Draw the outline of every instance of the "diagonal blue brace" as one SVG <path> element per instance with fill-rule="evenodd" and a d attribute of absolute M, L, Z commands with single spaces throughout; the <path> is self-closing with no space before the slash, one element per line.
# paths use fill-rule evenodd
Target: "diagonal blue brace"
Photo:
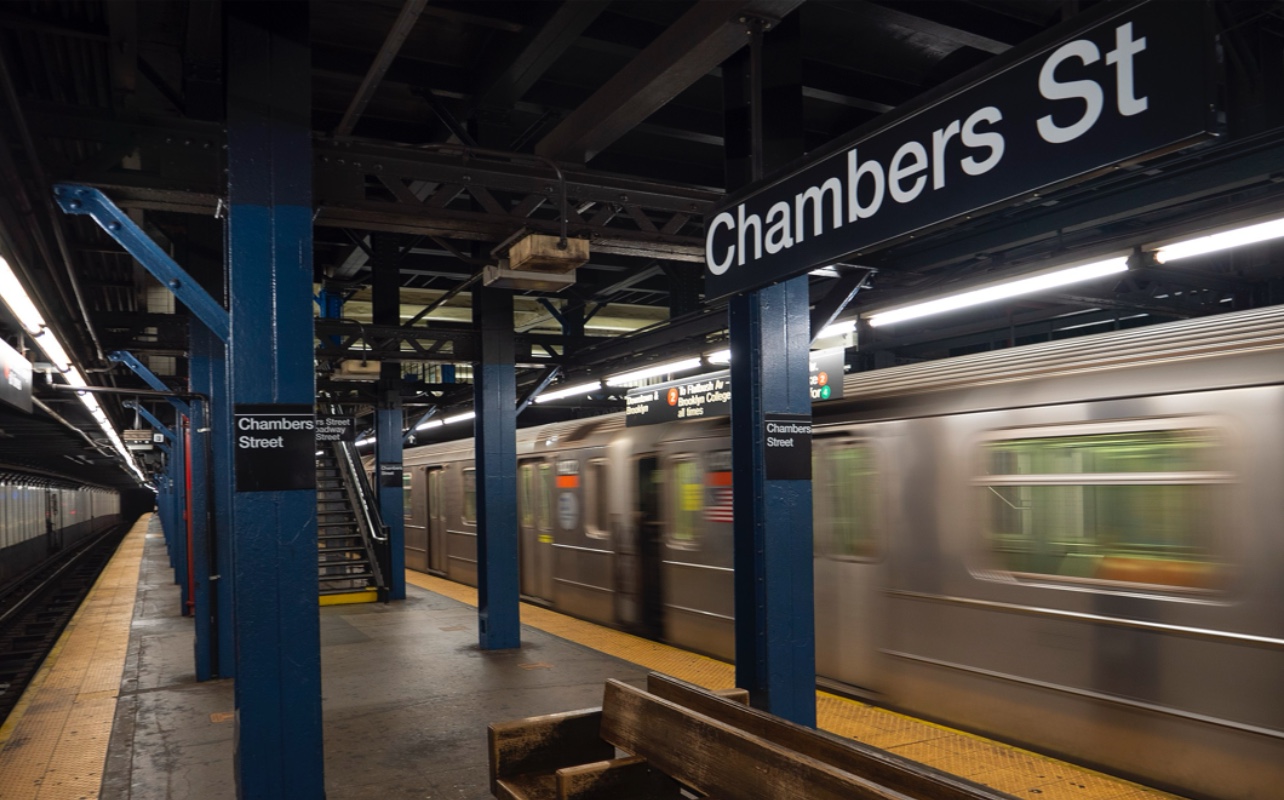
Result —
<path fill-rule="evenodd" d="M 61 183 L 54 185 L 55 200 L 66 214 L 88 215 L 161 283 L 165 286 L 182 302 L 223 342 L 228 342 L 230 327 L 228 312 L 217 302 L 119 208 L 99 190 L 84 185 Z"/>
<path fill-rule="evenodd" d="M 122 364 L 128 367 L 150 387 L 158 391 L 169 392 L 174 391 L 156 376 L 149 368 L 140 361 L 133 354 L 126 351 L 114 351 L 108 354 L 108 359 L 114 363 Z M 176 397 L 166 398 L 181 414 L 190 416 L 191 412 L 189 405 L 184 401 Z"/>
<path fill-rule="evenodd" d="M 164 435 L 168 441 L 175 441 L 175 433 L 149 411 L 136 402 L 131 401 L 127 401 L 122 405 L 126 408 L 130 408 L 136 411 L 156 430 Z"/>

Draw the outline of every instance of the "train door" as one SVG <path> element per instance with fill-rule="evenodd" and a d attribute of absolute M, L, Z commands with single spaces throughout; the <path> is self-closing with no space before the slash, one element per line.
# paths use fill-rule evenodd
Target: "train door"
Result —
<path fill-rule="evenodd" d="M 429 569 L 428 527 L 426 493 L 426 471 L 420 467 L 413 467 L 404 475 L 409 484 L 405 496 L 404 530 L 405 534 L 405 560 L 407 568 L 426 573 Z"/>
<path fill-rule="evenodd" d="M 640 624 L 644 634 L 658 639 L 664 636 L 663 622 L 664 614 L 662 587 L 663 531 L 661 496 L 663 477 L 659 458 L 652 453 L 638 458 L 636 464 L 638 511 L 638 523 L 635 527 L 636 549 L 639 564 L 638 579 L 638 592 L 641 609 Z"/>
<path fill-rule="evenodd" d="M 877 675 L 880 619 L 884 616 L 881 606 L 882 554 L 882 495 L 879 484 L 878 454 L 872 440 L 848 435 L 819 438 L 813 448 L 813 527 L 814 533 L 816 654 L 818 674 L 852 686 L 874 689 L 882 683 Z"/>
<path fill-rule="evenodd" d="M 518 504 L 521 592 L 527 596 L 550 602 L 553 598 L 553 531 L 551 507 L 554 477 L 552 464 L 539 459 L 531 459 L 518 464 Z"/>
<path fill-rule="evenodd" d="M 426 565 L 429 572 L 440 574 L 446 574 L 446 511 L 442 487 L 444 470 L 439 467 L 424 470 L 423 474 L 424 478 L 426 502 L 425 507 L 426 543 Z"/>

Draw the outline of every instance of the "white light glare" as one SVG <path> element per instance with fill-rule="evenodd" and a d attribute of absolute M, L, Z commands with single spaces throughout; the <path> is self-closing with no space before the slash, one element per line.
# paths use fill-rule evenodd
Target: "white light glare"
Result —
<path fill-rule="evenodd" d="M 35 336 L 45 327 L 46 323 L 5 259 L 0 256 L 0 296 L 29 335 Z"/>
<path fill-rule="evenodd" d="M 877 313 L 868 318 L 872 327 L 895 323 L 1049 289 L 1127 271 L 1127 258 L 1122 256 L 981 288 L 937 299 Z"/>
<path fill-rule="evenodd" d="M 367 437 L 357 440 L 354 444 L 355 446 L 360 447 L 375 443 L 376 439 L 373 437 Z"/>
<path fill-rule="evenodd" d="M 446 425 L 464 421 L 471 420 L 476 416 L 475 411 L 467 411 L 459 414 L 444 418 L 441 422 Z"/>
<path fill-rule="evenodd" d="M 815 338 L 819 339 L 833 337 L 848 334 L 855 330 L 856 324 L 856 319 L 848 320 L 834 323 L 822 329 Z"/>
<path fill-rule="evenodd" d="M 1161 264 L 1231 248 L 1266 241 L 1284 236 L 1284 217 L 1248 226 L 1201 237 L 1160 247 L 1154 251 L 1155 260 Z"/>
<path fill-rule="evenodd" d="M 416 431 L 420 431 L 442 426 L 444 424 L 442 420 L 438 419 L 431 419 L 417 425 L 415 428 Z"/>
<path fill-rule="evenodd" d="M 619 386 L 630 383 L 661 375 L 695 369 L 701 367 L 701 359 L 697 357 L 657 365 L 629 372 L 607 377 L 605 382 L 609 386 Z"/>
<path fill-rule="evenodd" d="M 711 365 L 726 365 L 730 363 L 731 357 L 731 352 L 730 347 L 705 354 L 704 359 Z"/>
<path fill-rule="evenodd" d="M 602 388 L 601 382 L 596 380 L 587 383 L 579 384 L 543 393 L 536 397 L 534 401 L 536 404 L 580 395 L 587 395 Z"/>
<path fill-rule="evenodd" d="M 69 356 L 25 291 L 6 259 L 0 256 L 0 298 L 6 304 L 37 346 L 60 373 L 67 385 L 80 389 L 86 388 L 88 384 L 83 375 L 73 364 Z M 76 394 L 125 463 L 141 482 L 145 482 L 145 477 L 137 465 L 132 455 L 121 440 L 93 394 L 83 392 Z"/>

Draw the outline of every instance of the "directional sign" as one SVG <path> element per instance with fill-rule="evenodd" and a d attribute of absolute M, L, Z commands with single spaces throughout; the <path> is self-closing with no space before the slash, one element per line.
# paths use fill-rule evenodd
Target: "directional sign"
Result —
<path fill-rule="evenodd" d="M 0 400 L 27 413 L 32 412 L 32 367 L 28 360 L 5 342 L 0 339 Z"/>

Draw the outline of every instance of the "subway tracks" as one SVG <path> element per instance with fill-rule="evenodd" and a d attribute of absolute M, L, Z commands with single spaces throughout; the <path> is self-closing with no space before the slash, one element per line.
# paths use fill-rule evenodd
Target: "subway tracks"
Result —
<path fill-rule="evenodd" d="M 121 523 L 73 548 L 56 554 L 0 590 L 0 725 L 4 722 L 35 674 L 116 550 L 129 525 Z"/>

